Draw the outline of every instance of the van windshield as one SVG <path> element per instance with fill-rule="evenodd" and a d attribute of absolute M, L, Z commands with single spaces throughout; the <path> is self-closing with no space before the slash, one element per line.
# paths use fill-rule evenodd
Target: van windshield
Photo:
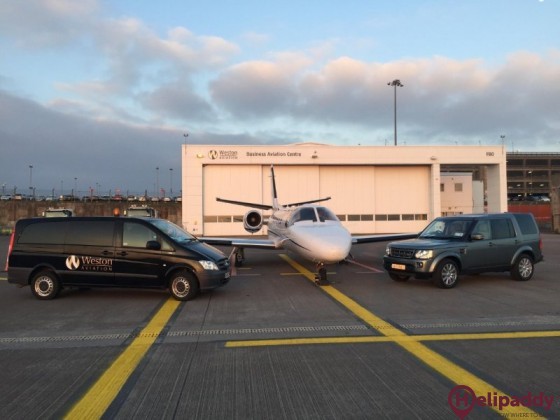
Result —
<path fill-rule="evenodd" d="M 146 219 L 146 221 L 152 224 L 168 235 L 171 238 L 175 241 L 181 243 L 193 241 L 197 240 L 195 237 L 178 226 L 166 220 L 160 219 Z"/>

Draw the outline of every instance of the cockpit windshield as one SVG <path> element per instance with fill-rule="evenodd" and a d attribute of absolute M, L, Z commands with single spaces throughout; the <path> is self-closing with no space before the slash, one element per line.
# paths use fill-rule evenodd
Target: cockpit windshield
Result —
<path fill-rule="evenodd" d="M 289 221 L 289 225 L 293 225 L 295 223 L 306 221 L 317 222 L 334 221 L 338 221 L 338 219 L 332 211 L 325 207 L 300 207 L 294 211 Z"/>
<path fill-rule="evenodd" d="M 317 212 L 319 219 L 320 222 L 329 221 L 338 221 L 338 219 L 336 215 L 329 209 L 325 207 L 317 207 Z"/>

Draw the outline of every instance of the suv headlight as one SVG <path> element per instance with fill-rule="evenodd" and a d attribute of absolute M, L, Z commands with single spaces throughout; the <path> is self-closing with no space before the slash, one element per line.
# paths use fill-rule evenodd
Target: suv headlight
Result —
<path fill-rule="evenodd" d="M 219 270 L 219 269 L 216 263 L 212 261 L 204 260 L 199 261 L 199 262 L 205 270 Z"/>
<path fill-rule="evenodd" d="M 431 259 L 433 256 L 433 250 L 418 250 L 417 252 L 416 250 L 415 257 L 417 259 Z"/>
<path fill-rule="evenodd" d="M 388 256 L 392 255 L 391 254 L 391 249 L 389 245 L 386 246 L 385 254 Z"/>

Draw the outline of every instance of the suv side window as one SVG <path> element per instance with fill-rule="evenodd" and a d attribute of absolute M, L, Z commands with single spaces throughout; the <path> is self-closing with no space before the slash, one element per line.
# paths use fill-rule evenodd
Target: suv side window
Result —
<path fill-rule="evenodd" d="M 536 224 L 533 218 L 530 214 L 513 214 L 516 219 L 523 235 L 538 234 L 538 229 Z"/>
<path fill-rule="evenodd" d="M 157 236 L 155 232 L 154 232 L 146 226 L 138 223 L 130 222 L 125 221 L 123 228 L 123 247 L 146 248 L 147 241 L 157 240 Z"/>
<path fill-rule="evenodd" d="M 491 220 L 491 227 L 492 235 L 493 239 L 500 239 L 511 238 L 515 237 L 515 233 L 514 228 L 511 222 L 511 220 L 507 219 L 499 218 L 501 219 L 495 219 Z"/>
<path fill-rule="evenodd" d="M 492 239 L 491 229 L 489 220 L 479 220 L 476 224 L 473 230 L 473 235 L 479 234 L 482 235 L 485 240 L 489 240 Z"/>

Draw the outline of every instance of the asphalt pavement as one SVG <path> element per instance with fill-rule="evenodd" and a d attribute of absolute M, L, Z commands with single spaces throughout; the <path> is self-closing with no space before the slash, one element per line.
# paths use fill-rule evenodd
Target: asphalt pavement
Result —
<path fill-rule="evenodd" d="M 19 288 L 6 282 L 6 272 L 0 272 L 0 419 L 69 418 L 221 419 L 225 418 L 284 419 L 414 418 L 429 419 L 525 417 L 560 418 L 559 346 L 560 342 L 560 235 L 547 234 L 543 236 L 545 261 L 537 265 L 533 280 L 516 283 L 506 272 L 462 277 L 456 289 L 440 290 L 426 280 L 392 281 L 381 267 L 384 243 L 353 246 L 354 262 L 329 267 L 330 286 L 316 286 L 312 281 L 313 265 L 277 251 L 246 250 L 246 263 L 225 287 L 201 295 L 193 301 L 178 303 L 165 291 L 126 289 L 63 290 L 58 298 L 48 302 L 35 299 L 28 288 Z M 0 268 L 6 260 L 8 237 L 0 236 Z"/>

